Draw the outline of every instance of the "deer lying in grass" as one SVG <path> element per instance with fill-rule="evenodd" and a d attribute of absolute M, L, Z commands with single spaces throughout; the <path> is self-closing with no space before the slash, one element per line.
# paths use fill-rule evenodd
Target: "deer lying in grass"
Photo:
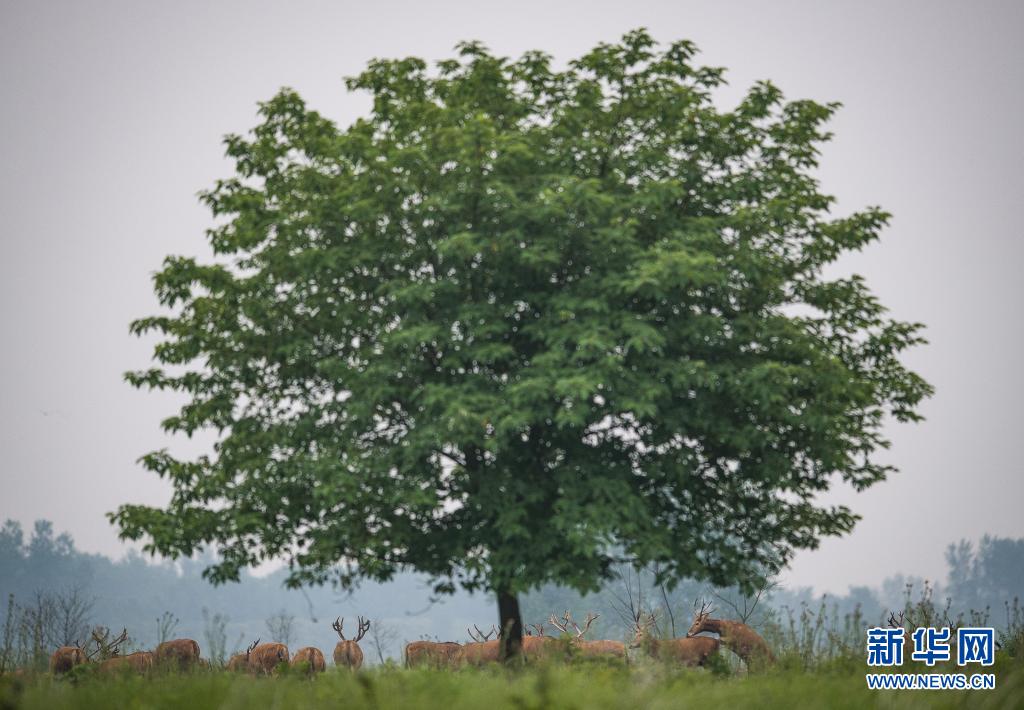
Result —
<path fill-rule="evenodd" d="M 747 664 L 748 669 L 753 664 L 774 663 L 775 659 L 766 641 L 748 625 L 740 621 L 715 619 L 711 618 L 712 606 L 702 602 L 700 610 L 696 612 L 694 620 L 687 634 L 687 638 L 700 638 L 696 634 L 707 632 L 718 634 L 721 642 Z"/>
<path fill-rule="evenodd" d="M 147 673 L 154 668 L 155 661 L 154 654 L 148 651 L 139 651 L 123 656 L 115 656 L 101 662 L 97 669 L 100 674 L 107 675 L 113 675 L 126 672 Z"/>
<path fill-rule="evenodd" d="M 462 645 L 455 642 L 436 642 L 423 640 L 407 644 L 404 651 L 406 666 L 411 667 L 423 666 L 435 668 L 454 667 L 460 664 L 462 660 L 463 649 Z"/>
<path fill-rule="evenodd" d="M 474 641 L 462 645 L 462 659 L 466 664 L 477 666 L 498 661 L 500 656 L 500 640 L 492 637 L 497 636 L 498 631 L 494 626 L 485 634 L 474 624 L 475 633 L 467 628 L 467 632 Z"/>
<path fill-rule="evenodd" d="M 654 614 L 643 615 L 639 611 L 634 618 L 635 635 L 628 647 L 641 649 L 652 657 L 681 664 L 688 667 L 704 666 L 710 657 L 719 650 L 721 643 L 716 639 L 705 637 L 695 637 L 664 639 L 657 638 L 651 632 L 655 625 L 656 619 Z"/>
<path fill-rule="evenodd" d="M 101 661 L 119 655 L 121 645 L 127 641 L 128 637 L 126 628 L 123 628 L 121 634 L 111 640 L 110 636 L 111 632 L 107 627 L 97 626 L 91 632 L 92 641 L 95 645 L 95 650 L 86 655 L 88 661 L 96 660 Z"/>
<path fill-rule="evenodd" d="M 625 646 L 622 642 L 607 640 L 587 640 L 583 638 L 592 624 L 600 616 L 589 612 L 582 630 L 572 618 L 568 610 L 563 613 L 561 624 L 552 614 L 549 618 L 550 623 L 563 634 L 572 635 L 568 628 L 571 624 L 576 634 L 571 640 L 573 647 L 577 649 L 580 655 L 586 657 L 608 657 L 622 659 L 626 659 L 626 651 Z"/>
<path fill-rule="evenodd" d="M 188 671 L 200 663 L 200 648 L 197 642 L 191 639 L 174 639 L 159 644 L 155 651 L 155 659 L 158 666 L 167 669 L 176 669 L 182 671 Z"/>
<path fill-rule="evenodd" d="M 318 648 L 312 647 L 304 647 L 295 652 L 290 663 L 294 666 L 298 664 L 305 664 L 307 674 L 312 675 L 326 670 L 326 664 L 325 659 L 322 653 Z"/>
<path fill-rule="evenodd" d="M 287 645 L 280 643 L 269 643 L 259 644 L 258 640 L 247 654 L 247 665 L 250 672 L 257 674 L 270 675 L 276 672 L 282 664 L 287 665 L 290 657 Z"/>
<path fill-rule="evenodd" d="M 370 627 L 370 622 L 359 615 L 357 619 L 357 635 L 353 640 L 346 639 L 343 630 L 343 618 L 338 617 L 331 627 L 338 633 L 340 640 L 334 649 L 333 658 L 335 665 L 339 667 L 346 667 L 352 670 L 358 670 L 363 662 L 363 653 L 358 644 Z"/>
<path fill-rule="evenodd" d="M 124 656 L 120 655 L 121 646 L 128 640 L 127 630 L 123 629 L 117 637 L 111 639 L 109 629 L 105 627 L 96 627 L 91 633 L 92 639 L 96 646 L 95 650 L 85 658 L 90 661 L 95 657 L 98 661 L 97 671 L 102 674 L 108 675 L 120 672 L 137 672 L 142 673 L 150 671 L 153 667 L 154 661 L 153 653 L 146 651 L 139 651 Z"/>

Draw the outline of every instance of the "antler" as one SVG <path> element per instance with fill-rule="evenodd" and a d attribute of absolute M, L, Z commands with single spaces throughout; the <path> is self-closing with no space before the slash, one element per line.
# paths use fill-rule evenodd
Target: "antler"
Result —
<path fill-rule="evenodd" d="M 561 624 L 555 617 L 553 613 L 549 616 L 549 622 L 562 633 L 569 633 L 567 628 L 570 618 L 568 610 L 565 610 Z"/>
<path fill-rule="evenodd" d="M 713 610 L 713 606 L 711 602 L 707 602 L 702 598 L 694 601 L 695 619 L 701 619 L 710 615 Z M 701 607 L 697 610 L 698 603 Z"/>
<path fill-rule="evenodd" d="M 90 633 L 92 639 L 96 644 L 95 650 L 90 653 L 87 653 L 87 659 L 91 661 L 95 657 L 102 654 L 107 637 L 109 637 L 109 630 L 103 627 L 95 627 Z"/>
<path fill-rule="evenodd" d="M 596 615 L 592 613 L 588 613 L 583 629 L 581 629 L 576 622 L 569 617 L 567 611 L 566 613 L 567 619 L 574 627 L 577 633 L 576 638 L 580 640 L 589 629 L 591 625 L 600 615 Z"/>
<path fill-rule="evenodd" d="M 124 643 L 127 639 L 127 632 L 126 627 L 123 627 L 122 633 L 113 641 L 110 643 L 109 648 L 112 655 L 119 655 L 119 646 Z"/>
<path fill-rule="evenodd" d="M 535 631 L 537 636 L 545 636 L 545 627 L 543 623 L 541 624 L 531 624 L 531 625 Z"/>
<path fill-rule="evenodd" d="M 109 639 L 110 631 L 108 627 L 97 626 L 92 630 L 91 635 L 93 640 L 97 646 L 96 650 L 91 654 L 86 655 L 90 660 L 97 655 L 103 657 L 108 655 L 115 656 L 119 654 L 119 646 L 127 640 L 127 631 L 125 627 L 119 636 L 112 640 Z"/>
<path fill-rule="evenodd" d="M 332 628 L 337 632 L 342 641 L 346 641 L 343 631 L 343 618 L 338 617 L 334 623 L 332 624 Z"/>
<path fill-rule="evenodd" d="M 360 641 L 368 630 L 370 626 L 370 620 L 364 618 L 358 615 L 357 619 L 358 629 L 356 638 L 354 640 L 356 642 Z"/>
<path fill-rule="evenodd" d="M 887 622 L 890 627 L 895 628 L 903 628 L 904 622 L 904 611 L 900 611 L 897 617 L 895 612 L 891 612 L 888 622 Z"/>
<path fill-rule="evenodd" d="M 474 641 L 481 642 L 488 641 L 493 636 L 497 634 L 497 630 L 493 625 L 490 631 L 485 634 L 474 623 L 473 628 L 475 633 L 467 627 L 467 633 Z"/>
<path fill-rule="evenodd" d="M 246 657 L 248 661 L 250 655 L 255 648 L 259 645 L 260 639 L 261 638 L 257 638 L 251 645 L 247 647 L 246 652 Z"/>

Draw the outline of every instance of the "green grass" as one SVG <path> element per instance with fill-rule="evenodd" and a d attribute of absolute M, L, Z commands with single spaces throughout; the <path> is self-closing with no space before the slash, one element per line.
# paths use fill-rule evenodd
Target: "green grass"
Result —
<path fill-rule="evenodd" d="M 0 709 L 96 708 L 171 709 L 231 708 L 269 710 L 275 708 L 383 708 L 520 710 L 625 708 L 629 710 L 672 708 L 822 708 L 954 708 L 961 707 L 1024 708 L 1024 670 L 1019 665 L 997 669 L 997 691 L 868 691 L 861 672 L 840 671 L 809 673 L 788 670 L 726 678 L 703 671 L 671 670 L 656 666 L 617 668 L 596 665 L 507 671 L 501 669 L 450 671 L 411 670 L 384 668 L 354 674 L 333 669 L 311 681 L 296 677 L 256 678 L 213 672 L 184 676 L 126 677 L 115 679 L 85 678 L 75 684 L 42 676 L 22 682 L 0 680 Z"/>

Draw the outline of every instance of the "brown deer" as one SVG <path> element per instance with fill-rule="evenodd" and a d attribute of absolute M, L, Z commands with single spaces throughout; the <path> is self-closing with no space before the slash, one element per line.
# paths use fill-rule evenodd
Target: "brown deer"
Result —
<path fill-rule="evenodd" d="M 295 652 L 291 662 L 294 667 L 297 664 L 307 664 L 306 670 L 307 674 L 312 675 L 326 670 L 326 664 L 325 659 L 322 653 L 318 648 L 312 647 L 304 647 Z"/>
<path fill-rule="evenodd" d="M 153 653 L 148 651 L 141 651 L 122 656 L 114 656 L 101 662 L 97 669 L 100 674 L 111 675 L 128 672 L 147 673 L 153 669 L 155 662 Z"/>
<path fill-rule="evenodd" d="M 638 613 L 634 618 L 635 635 L 628 647 L 642 649 L 650 656 L 663 660 L 675 662 L 688 667 L 704 666 L 710 657 L 717 652 L 722 644 L 716 639 L 705 637 L 695 637 L 664 639 L 658 639 L 650 633 L 656 622 L 655 614 L 647 614 L 645 619 Z"/>
<path fill-rule="evenodd" d="M 230 672 L 242 672 L 248 670 L 248 662 L 247 655 L 243 653 L 236 653 L 231 656 L 225 665 L 225 669 Z"/>
<path fill-rule="evenodd" d="M 721 642 L 747 664 L 748 668 L 753 664 L 774 663 L 775 659 L 766 641 L 753 629 L 741 621 L 714 619 L 709 616 L 713 610 L 710 604 L 701 602 L 700 610 L 695 613 L 695 618 L 687 634 L 687 638 L 694 638 L 698 633 L 707 632 L 718 634 Z"/>
<path fill-rule="evenodd" d="M 159 644 L 155 651 L 155 661 L 162 668 L 186 671 L 198 665 L 200 658 L 200 648 L 197 642 L 191 639 L 174 639 Z"/>
<path fill-rule="evenodd" d="M 290 657 L 289 651 L 286 645 L 281 643 L 269 643 L 259 644 L 258 640 L 248 653 L 248 668 L 251 673 L 269 675 L 275 673 L 282 664 L 287 665 Z"/>
<path fill-rule="evenodd" d="M 343 619 L 339 617 L 331 626 L 337 632 L 341 640 L 337 644 L 334 650 L 333 657 L 335 665 L 339 667 L 346 667 L 352 670 L 358 670 L 363 662 L 363 653 L 358 643 L 364 636 L 370 626 L 370 621 L 360 616 L 357 619 L 357 634 L 355 638 L 350 640 L 346 639 L 343 630 Z"/>
<path fill-rule="evenodd" d="M 626 659 L 626 648 L 622 642 L 607 640 L 587 640 L 583 638 L 592 624 L 600 616 L 589 612 L 582 630 L 571 616 L 567 609 L 562 616 L 561 624 L 552 614 L 549 618 L 550 623 L 557 629 L 564 634 L 572 635 L 568 628 L 571 624 L 576 634 L 571 640 L 573 647 L 584 657 L 609 657 L 621 659 Z"/>
<path fill-rule="evenodd" d="M 523 637 L 522 642 L 522 651 L 524 658 L 529 660 L 547 657 L 558 651 L 559 645 L 553 642 L 557 640 L 545 634 L 545 628 L 544 624 L 530 624 L 533 628 L 533 632 Z"/>
<path fill-rule="evenodd" d="M 80 643 L 76 642 L 75 646 L 64 646 L 60 647 L 51 655 L 50 662 L 50 672 L 55 675 L 60 675 L 68 672 L 76 666 L 84 664 L 88 661 L 86 654 Z"/>
<path fill-rule="evenodd" d="M 478 666 L 498 661 L 500 656 L 500 640 L 496 638 L 492 639 L 498 632 L 494 626 L 485 634 L 474 624 L 475 633 L 467 628 L 467 632 L 474 642 L 464 644 L 462 648 L 462 660 L 469 665 Z"/>
<path fill-rule="evenodd" d="M 226 664 L 226 669 L 230 672 L 240 672 L 249 670 L 249 658 L 251 653 L 259 643 L 259 638 L 248 647 L 245 652 L 233 654 Z"/>
<path fill-rule="evenodd" d="M 414 641 L 405 646 L 405 661 L 407 667 L 425 666 L 434 668 L 453 667 L 461 664 L 463 645 L 452 642 Z"/>

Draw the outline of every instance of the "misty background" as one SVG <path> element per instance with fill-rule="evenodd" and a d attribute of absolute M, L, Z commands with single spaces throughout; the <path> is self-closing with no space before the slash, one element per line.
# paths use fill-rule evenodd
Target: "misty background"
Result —
<path fill-rule="evenodd" d="M 145 642 L 164 610 L 180 617 L 181 633 L 202 639 L 202 609 L 229 617 L 227 636 L 266 635 L 264 620 L 282 609 L 297 619 L 304 642 L 333 646 L 330 618 L 360 614 L 384 621 L 405 641 L 426 635 L 463 640 L 466 622 L 490 623 L 492 601 L 463 594 L 432 606 L 425 580 L 409 575 L 388 586 L 366 585 L 349 598 L 328 589 L 286 593 L 272 564 L 241 584 L 214 589 L 197 580 L 201 560 L 172 565 L 139 557 L 121 542 L 103 515 L 125 502 L 163 505 L 170 488 L 136 464 L 139 455 L 165 446 L 184 456 L 208 450 L 212 437 L 168 438 L 158 424 L 180 404 L 175 394 L 136 391 L 122 382 L 122 372 L 148 366 L 153 340 L 129 337 L 128 321 L 159 311 L 149 278 L 168 253 L 208 257 L 204 232 L 213 222 L 195 194 L 232 173 L 220 142 L 224 133 L 244 133 L 256 124 L 256 103 L 291 85 L 320 113 L 344 126 L 369 109 L 367 96 L 345 93 L 341 77 L 358 73 L 371 58 L 413 55 L 432 61 L 448 57 L 459 40 L 478 39 L 503 55 L 541 48 L 562 62 L 644 25 L 662 42 L 686 37 L 698 43 L 702 63 L 727 67 L 730 85 L 716 97 L 721 106 L 732 106 L 754 80 L 772 79 L 789 97 L 842 102 L 818 170 L 825 191 L 837 196 L 837 215 L 878 204 L 895 215 L 879 243 L 842 261 L 839 269 L 860 273 L 896 319 L 925 322 L 930 343 L 908 353 L 905 363 L 937 388 L 922 407 L 925 423 L 888 427 L 892 448 L 879 459 L 901 471 L 863 494 L 838 486 L 826 499 L 850 506 L 864 517 L 852 534 L 799 555 L 783 576 L 778 603 L 828 592 L 835 598 L 891 605 L 906 579 L 931 580 L 957 592 L 967 607 L 1024 591 L 1012 572 L 1024 532 L 1024 483 L 1015 446 L 1020 434 L 1022 299 L 1020 219 L 1024 134 L 1018 128 L 1024 102 L 1024 5 L 1013 2 L 630 2 L 350 2 L 242 3 L 37 2 L 0 0 L 0 452 L 0 519 L 15 521 L 5 528 L 0 559 L 0 594 L 27 602 L 36 589 L 81 584 L 98 623 L 129 626 L 133 637 Z M 946 555 L 949 543 L 967 538 L 978 555 L 986 533 L 1001 539 L 989 571 L 957 582 Z M 1004 572 L 1010 588 L 996 593 L 983 586 Z M 33 526 L 52 519 L 49 538 Z M 561 602 L 543 590 L 530 599 Z"/>

